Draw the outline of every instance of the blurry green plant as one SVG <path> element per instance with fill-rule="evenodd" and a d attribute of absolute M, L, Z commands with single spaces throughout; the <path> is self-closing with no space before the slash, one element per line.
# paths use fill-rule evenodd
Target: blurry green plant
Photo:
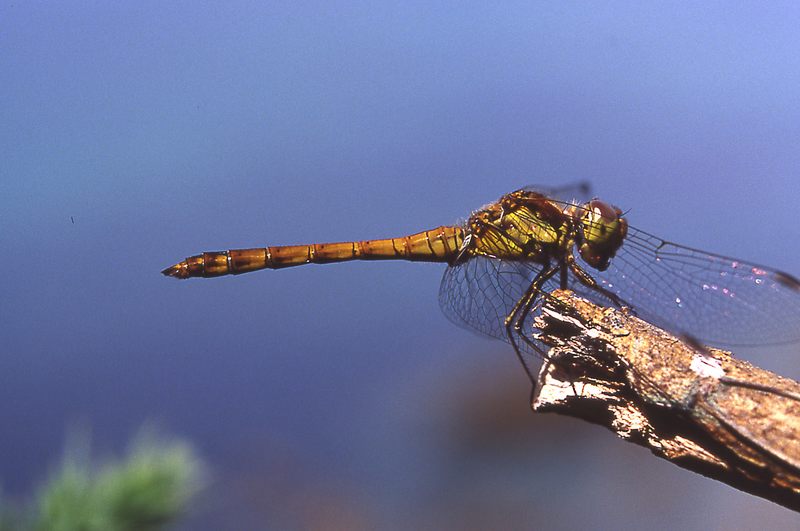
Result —
<path fill-rule="evenodd" d="M 138 437 L 125 458 L 119 461 L 110 461 L 100 465 L 92 463 L 89 457 L 88 444 L 77 447 L 69 447 L 61 466 L 40 490 L 32 506 L 26 511 L 18 512 L 0 499 L 0 531 L 157 531 L 173 524 L 185 513 L 192 495 L 200 489 L 202 465 L 188 444 L 176 441 L 168 442 L 159 441 L 150 434 Z"/>

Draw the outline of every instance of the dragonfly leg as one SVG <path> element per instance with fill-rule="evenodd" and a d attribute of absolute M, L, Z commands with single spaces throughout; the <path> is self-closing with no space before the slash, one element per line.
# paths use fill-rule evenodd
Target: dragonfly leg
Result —
<path fill-rule="evenodd" d="M 545 372 L 549 365 L 558 362 L 553 357 L 543 351 L 541 347 L 520 330 L 518 332 L 523 341 L 532 349 L 540 353 L 545 361 L 544 360 L 545 365 L 542 371 Z M 547 292 L 540 292 L 541 297 L 549 300 L 554 304 L 558 306 L 565 306 L 563 303 L 554 298 Z M 523 308 L 521 328 L 524 324 L 525 318 L 530 315 L 533 300 L 526 308 Z M 575 381 L 570 376 L 570 384 L 575 395 L 578 396 L 579 394 L 575 385 Z M 533 404 L 533 398 L 536 391 L 534 387 L 531 397 L 531 404 Z"/>
<path fill-rule="evenodd" d="M 547 363 L 550 363 L 550 358 L 539 345 L 525 334 L 523 332 L 525 320 L 531 315 L 531 309 L 536 298 L 530 300 L 526 306 L 520 310 L 520 321 L 516 327 L 515 325 L 515 330 L 518 334 L 529 347 L 541 354 L 543 358 L 547 360 Z M 563 303 L 552 297 L 549 293 L 545 292 L 539 291 L 539 295 L 543 298 L 550 300 L 555 305 L 565 306 Z"/>
<path fill-rule="evenodd" d="M 558 271 L 558 267 L 547 267 L 538 273 L 524 294 L 517 302 L 505 320 L 505 327 L 507 336 L 530 380 L 535 384 L 535 378 L 524 358 L 517 342 L 517 337 L 521 337 L 525 343 L 545 357 L 541 348 L 536 345 L 526 337 L 523 331 L 524 322 L 531 308 L 537 297 L 541 292 L 541 286 Z"/>
<path fill-rule="evenodd" d="M 618 308 L 628 307 L 633 313 L 633 306 L 616 294 L 598 284 L 596 280 L 575 262 L 574 257 L 570 256 L 566 259 L 570 269 L 582 284 L 591 289 L 599 293 L 610 300 Z"/>

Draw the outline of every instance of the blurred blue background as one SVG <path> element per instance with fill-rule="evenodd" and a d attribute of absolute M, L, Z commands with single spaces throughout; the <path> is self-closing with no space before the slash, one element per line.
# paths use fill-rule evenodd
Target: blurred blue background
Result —
<path fill-rule="evenodd" d="M 76 424 L 91 426 L 99 452 L 117 451 L 148 420 L 193 442 L 210 465 L 211 483 L 183 525 L 185 529 L 533 528 L 566 529 L 786 528 L 798 522 L 788 510 L 677 468 L 603 430 L 567 419 L 529 413 L 529 385 L 508 344 L 477 337 L 448 323 L 435 301 L 442 265 L 370 262 L 306 267 L 219 279 L 179 282 L 160 276 L 160 269 L 203 250 L 395 236 L 456 221 L 502 194 L 533 182 L 556 185 L 589 178 L 597 194 L 629 211 L 630 224 L 683 243 L 800 272 L 797 213 L 800 167 L 800 7 L 793 3 L 602 3 L 260 2 L 0 3 L 0 243 L 4 252 L 0 285 L 0 476 L 5 494 L 23 497 L 39 484 L 61 452 L 65 432 Z M 799 377 L 796 347 L 749 351 L 747 359 L 790 376 Z"/>

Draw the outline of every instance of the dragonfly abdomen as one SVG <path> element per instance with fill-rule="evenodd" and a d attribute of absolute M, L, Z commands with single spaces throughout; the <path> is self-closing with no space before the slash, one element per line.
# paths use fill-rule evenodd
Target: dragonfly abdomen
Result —
<path fill-rule="evenodd" d="M 211 277 L 242 273 L 264 269 L 276 269 L 312 263 L 320 264 L 356 260 L 402 260 L 436 262 L 450 262 L 459 251 L 464 238 L 463 230 L 459 227 L 443 226 L 402 237 L 361 241 L 266 247 L 260 248 L 207 252 L 190 257 L 162 271 L 166 275 L 178 278 Z"/>

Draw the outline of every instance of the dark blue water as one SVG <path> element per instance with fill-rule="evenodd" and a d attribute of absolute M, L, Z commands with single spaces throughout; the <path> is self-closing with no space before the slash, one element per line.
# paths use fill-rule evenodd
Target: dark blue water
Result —
<path fill-rule="evenodd" d="M 39 6 L 0 4 L 0 342 L 0 475 L 4 492 L 23 498 L 45 477 L 73 426 L 90 426 L 99 454 L 118 452 L 146 421 L 193 443 L 210 467 L 210 482 L 186 528 L 439 527 L 640 528 L 788 526 L 789 511 L 663 463 L 599 429 L 527 413 L 528 384 L 508 346 L 471 335 L 446 321 L 435 303 L 441 265 L 365 262 L 300 268 L 221 279 L 178 282 L 157 274 L 165 266 L 203 250 L 392 236 L 453 222 L 502 194 L 530 183 L 558 184 L 590 178 L 598 194 L 629 211 L 630 223 L 680 242 L 800 272 L 796 216 L 800 167 L 800 37 L 795 29 L 800 10 L 791 4 L 548 5 L 509 2 L 496 7 L 455 3 L 237 3 L 221 5 L 142 3 L 125 7 L 79 3 Z M 792 350 L 753 352 L 751 360 L 797 378 L 797 356 Z"/>

